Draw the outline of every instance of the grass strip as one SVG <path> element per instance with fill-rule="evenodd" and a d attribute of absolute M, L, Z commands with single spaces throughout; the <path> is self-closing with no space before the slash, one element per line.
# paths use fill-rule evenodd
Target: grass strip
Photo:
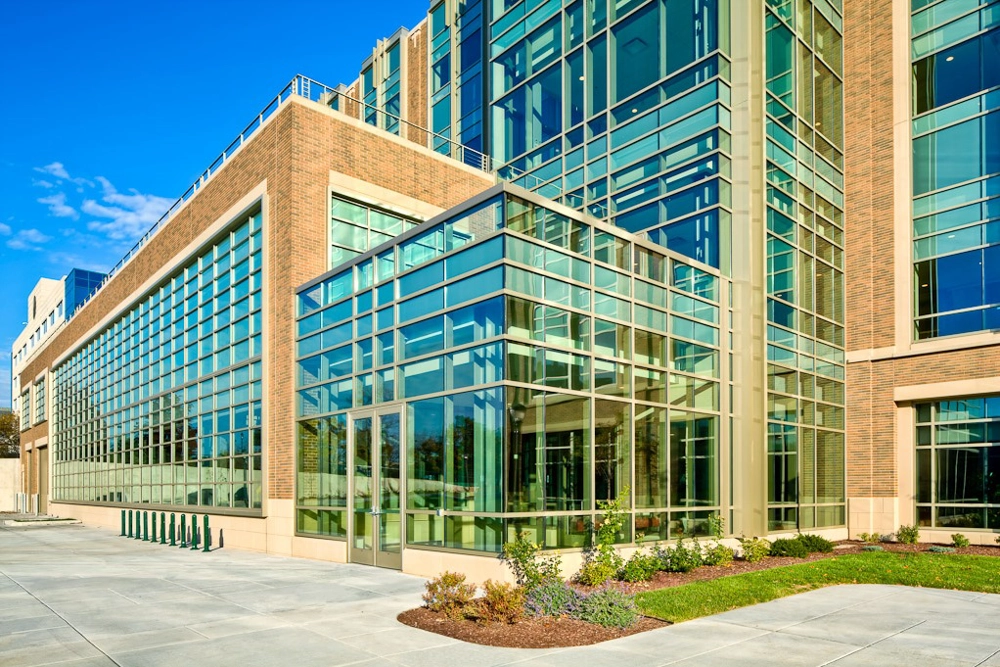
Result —
<path fill-rule="evenodd" d="M 883 584 L 960 590 L 1000 594 L 1000 560 L 995 557 L 945 554 L 872 552 L 860 554 L 850 554 L 802 564 L 786 566 L 640 593 L 636 600 L 642 614 L 673 622 L 679 622 L 764 602 L 826 586 L 841 584 Z"/>

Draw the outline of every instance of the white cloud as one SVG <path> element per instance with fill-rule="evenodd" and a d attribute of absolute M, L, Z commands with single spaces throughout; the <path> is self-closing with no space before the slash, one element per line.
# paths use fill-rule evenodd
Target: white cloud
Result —
<path fill-rule="evenodd" d="M 42 167 L 34 167 L 35 171 L 47 174 L 58 179 L 56 184 L 61 184 L 62 181 L 68 181 L 80 186 L 76 191 L 82 192 L 82 186 L 94 187 L 94 183 L 86 178 L 76 177 L 71 177 L 62 162 L 54 162 Z M 40 186 L 48 181 L 37 182 Z M 42 187 L 54 187 L 54 185 L 44 186 Z"/>
<path fill-rule="evenodd" d="M 51 189 L 55 187 L 55 184 L 47 180 L 38 180 L 32 179 L 33 186 L 34 185 L 48 189 Z"/>
<path fill-rule="evenodd" d="M 54 162 L 43 167 L 36 167 L 35 171 L 49 174 L 59 179 L 70 180 L 70 177 L 63 164 L 59 162 Z"/>
<path fill-rule="evenodd" d="M 10 226 L 4 223 L 0 223 L 0 236 L 7 236 L 11 234 L 12 230 Z"/>
<path fill-rule="evenodd" d="M 26 229 L 18 231 L 6 244 L 8 248 L 19 250 L 41 250 L 41 245 L 52 239 L 48 236 L 36 229 Z"/>
<path fill-rule="evenodd" d="M 65 217 L 75 219 L 79 219 L 79 213 L 72 207 L 66 204 L 66 193 L 57 193 L 50 196 L 38 199 L 37 202 L 49 206 L 50 214 L 56 217 Z"/>
<path fill-rule="evenodd" d="M 119 193 L 105 177 L 96 177 L 102 186 L 103 196 L 100 203 L 94 200 L 84 200 L 81 209 L 85 214 L 99 219 L 88 222 L 87 228 L 105 235 L 111 240 L 133 240 L 142 236 L 163 214 L 173 202 L 173 200 L 153 195 L 142 194 L 133 189 L 127 194 Z"/>

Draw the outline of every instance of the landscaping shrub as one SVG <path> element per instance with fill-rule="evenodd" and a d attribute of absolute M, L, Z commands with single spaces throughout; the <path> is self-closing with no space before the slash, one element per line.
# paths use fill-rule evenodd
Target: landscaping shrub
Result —
<path fill-rule="evenodd" d="M 426 590 L 423 599 L 428 609 L 437 612 L 442 612 L 454 618 L 461 618 L 464 614 L 465 609 L 475 596 L 476 586 L 465 583 L 466 575 L 447 571 L 425 583 Z"/>
<path fill-rule="evenodd" d="M 970 542 L 967 537 L 960 533 L 952 534 L 952 544 L 956 547 L 961 548 L 970 546 Z"/>
<path fill-rule="evenodd" d="M 616 576 L 618 569 L 613 563 L 606 562 L 595 557 L 587 557 L 576 576 L 576 580 L 580 583 L 589 586 L 599 586 L 614 578 Z"/>
<path fill-rule="evenodd" d="M 545 556 L 540 555 L 542 545 L 531 542 L 524 533 L 518 533 L 514 541 L 504 544 L 501 558 L 512 571 L 518 584 L 530 590 L 535 587 L 553 581 L 561 581 L 561 557 L 557 554 Z"/>
<path fill-rule="evenodd" d="M 572 588 L 567 582 L 553 580 L 541 584 L 527 591 L 525 602 L 525 610 L 527 614 L 534 616 L 554 616 L 571 615 L 576 612 L 583 597 L 581 593 Z"/>
<path fill-rule="evenodd" d="M 660 568 L 660 559 L 653 555 L 645 553 L 641 550 L 634 553 L 626 563 L 619 574 L 619 578 L 623 581 L 630 582 L 637 582 L 650 580 Z"/>
<path fill-rule="evenodd" d="M 477 601 L 476 612 L 478 619 L 490 623 L 503 623 L 510 624 L 515 622 L 524 614 L 525 606 L 525 588 L 507 583 L 488 580 L 483 584 L 484 596 Z"/>
<path fill-rule="evenodd" d="M 720 543 L 716 543 L 706 549 L 703 556 L 703 562 L 705 565 L 716 566 L 728 565 L 733 562 L 735 555 L 735 551 L 731 548 Z"/>
<path fill-rule="evenodd" d="M 869 543 L 877 543 L 881 541 L 882 536 L 878 533 L 873 533 L 863 532 L 859 533 L 858 537 L 862 542 Z"/>
<path fill-rule="evenodd" d="M 574 616 L 578 619 L 605 627 L 626 628 L 630 627 L 638 621 L 640 616 L 634 597 L 613 588 L 605 588 L 594 592 L 583 598 Z"/>
<path fill-rule="evenodd" d="M 951 547 L 935 545 L 930 546 L 927 551 L 934 553 L 953 553 L 955 550 Z"/>
<path fill-rule="evenodd" d="M 817 535 L 807 534 L 799 534 L 795 539 L 801 542 L 805 547 L 809 553 L 829 553 L 833 551 L 834 547 L 834 543 L 827 539 Z"/>
<path fill-rule="evenodd" d="M 999 545 L 1000 545 L 1000 536 L 997 536 L 996 540 L 995 538 L 995 542 Z"/>
<path fill-rule="evenodd" d="M 629 497 L 629 487 L 625 487 L 615 500 L 608 501 L 599 501 L 598 506 L 603 512 L 603 516 L 596 528 L 594 535 L 594 547 L 587 554 L 583 565 L 576 578 L 581 583 L 592 586 L 598 586 L 617 576 L 626 564 L 615 548 L 618 538 L 625 525 L 626 513 L 624 507 Z"/>
<path fill-rule="evenodd" d="M 702 565 L 703 558 L 700 546 L 696 540 L 691 546 L 686 545 L 682 537 L 674 547 L 658 547 L 654 553 L 659 562 L 659 569 L 669 572 L 688 572 Z"/>
<path fill-rule="evenodd" d="M 885 551 L 883 547 L 879 545 L 866 545 L 861 548 L 862 551 L 869 552 L 880 552 Z"/>
<path fill-rule="evenodd" d="M 913 525 L 901 525 L 897 531 L 897 538 L 900 543 L 907 544 L 917 544 L 919 537 L 919 527 L 914 523 Z"/>
<path fill-rule="evenodd" d="M 745 536 L 741 536 L 738 540 L 741 546 L 742 552 L 742 559 L 748 562 L 753 563 L 758 562 L 770 554 L 771 545 L 766 539 L 757 537 L 746 538 Z"/>
<path fill-rule="evenodd" d="M 785 557 L 806 558 L 809 554 L 807 547 L 801 540 L 795 539 L 782 538 L 773 542 L 770 547 L 770 555 L 777 557 Z"/>

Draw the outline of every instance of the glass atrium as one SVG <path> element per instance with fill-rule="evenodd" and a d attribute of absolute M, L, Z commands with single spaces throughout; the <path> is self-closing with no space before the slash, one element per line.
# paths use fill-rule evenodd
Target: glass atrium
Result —
<path fill-rule="evenodd" d="M 402 545 L 494 552 L 518 530 L 549 547 L 583 547 L 599 503 L 628 490 L 633 520 L 620 538 L 630 542 L 634 530 L 652 540 L 700 530 L 711 513 L 727 512 L 729 488 L 722 473 L 728 449 L 729 282 L 714 269 L 510 186 L 502 186 L 402 235 L 301 288 L 298 295 L 297 386 L 297 529 L 299 534 L 348 539 L 352 560 L 388 562 L 398 557 Z"/>

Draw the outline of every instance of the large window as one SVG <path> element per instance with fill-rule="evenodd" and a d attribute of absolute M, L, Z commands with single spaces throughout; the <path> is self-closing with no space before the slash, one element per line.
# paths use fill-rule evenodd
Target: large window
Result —
<path fill-rule="evenodd" d="M 54 369 L 54 496 L 63 501 L 140 504 L 156 506 L 260 509 L 262 494 L 261 384 L 262 220 L 260 212 L 242 219 L 178 269 Z"/>
<path fill-rule="evenodd" d="M 1000 90 L 989 90 L 1000 85 L 1000 30 L 965 38 L 980 27 L 978 11 L 956 20 L 943 3 L 913 14 L 913 53 L 922 55 L 913 62 L 914 89 L 912 133 L 913 177 L 914 336 L 920 340 L 1000 328 L 1000 281 L 995 276 L 1000 258 L 1000 208 L 995 175 L 1000 169 Z M 946 49 L 925 56 L 929 44 Z"/>
<path fill-rule="evenodd" d="M 1000 396 L 987 396 L 940 401 L 916 405 L 917 436 L 916 443 L 916 500 L 919 525 L 947 529 L 988 529 L 1000 531 Z"/>

